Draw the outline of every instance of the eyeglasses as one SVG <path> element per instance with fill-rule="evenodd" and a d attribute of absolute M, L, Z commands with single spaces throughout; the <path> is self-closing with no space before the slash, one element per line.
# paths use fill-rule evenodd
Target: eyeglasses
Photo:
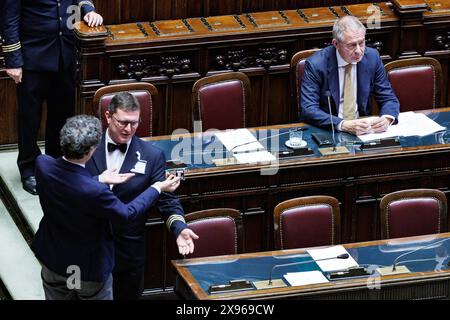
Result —
<path fill-rule="evenodd" d="M 136 121 L 130 121 L 120 120 L 115 117 L 112 114 L 112 117 L 117 123 L 119 127 L 123 129 L 126 128 L 129 124 L 132 128 L 136 128 L 139 124 L 141 121 L 141 119 L 140 119 Z"/>

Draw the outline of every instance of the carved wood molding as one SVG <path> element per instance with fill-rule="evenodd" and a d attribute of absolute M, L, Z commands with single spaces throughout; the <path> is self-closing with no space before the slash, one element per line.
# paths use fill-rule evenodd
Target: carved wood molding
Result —
<path fill-rule="evenodd" d="M 121 79 L 134 79 L 141 81 L 143 78 L 160 76 L 165 76 L 171 79 L 176 75 L 189 72 L 191 68 L 191 62 L 189 58 L 181 57 L 173 55 L 175 56 L 162 56 L 157 63 L 152 63 L 152 60 L 148 58 L 131 58 L 126 61 L 119 64 L 117 70 Z"/>
<path fill-rule="evenodd" d="M 264 67 L 267 71 L 271 66 L 287 64 L 288 52 L 286 49 L 281 49 L 274 47 L 263 47 L 258 49 L 257 56 L 248 55 L 247 50 L 243 49 L 235 50 L 228 50 L 223 56 L 222 54 L 216 55 L 215 60 L 217 66 L 219 70 L 230 70 L 237 71 L 240 69 L 255 67 Z"/>

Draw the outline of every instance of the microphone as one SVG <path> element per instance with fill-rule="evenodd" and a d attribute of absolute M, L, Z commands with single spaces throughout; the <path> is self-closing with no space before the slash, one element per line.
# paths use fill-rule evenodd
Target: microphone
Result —
<path fill-rule="evenodd" d="M 307 264 L 309 263 L 323 261 L 335 259 L 347 259 L 351 256 L 347 253 L 344 253 L 337 256 L 327 258 L 319 259 L 316 260 L 312 259 L 304 261 L 289 263 L 285 264 L 281 264 L 273 266 L 269 274 L 269 281 L 265 280 L 252 282 L 257 289 L 264 289 L 278 287 L 286 286 L 286 284 L 281 279 L 275 284 L 274 284 L 272 279 L 273 273 L 276 268 L 279 268 L 289 266 Z"/>
<path fill-rule="evenodd" d="M 254 141 L 250 141 L 233 146 L 230 150 L 230 153 L 232 154 L 235 152 L 233 152 L 236 148 L 250 144 L 258 142 L 260 142 L 276 137 L 286 134 L 290 132 L 290 130 L 283 132 L 273 135 L 268 136 L 264 138 Z M 298 127 L 294 129 L 296 130 L 294 131 L 300 131 L 307 130 L 307 127 Z"/>
<path fill-rule="evenodd" d="M 418 251 L 424 250 L 431 247 L 441 244 L 449 240 L 450 240 L 450 238 L 447 238 L 442 240 L 428 244 L 428 245 L 417 248 L 413 250 L 408 251 L 400 255 L 396 258 L 394 260 L 392 264 L 392 269 L 390 266 L 381 268 L 378 268 L 377 271 L 382 275 L 392 275 L 397 274 L 408 273 L 410 272 L 408 268 L 404 266 L 400 266 L 397 264 L 402 263 L 406 263 L 425 260 L 424 259 L 420 259 L 400 261 L 400 259 L 406 256 L 414 253 Z"/>
<path fill-rule="evenodd" d="M 336 145 L 335 132 L 333 120 L 332 116 L 331 105 L 330 99 L 331 93 L 328 89 L 325 93 L 326 97 L 327 95 L 327 99 L 328 105 L 330 118 L 332 131 L 333 148 L 333 152 L 337 151 L 336 150 Z"/>
<path fill-rule="evenodd" d="M 313 259 L 306 261 L 297 262 L 285 264 L 276 265 L 272 268 L 269 276 L 269 280 L 268 285 L 272 285 L 272 279 L 273 271 L 277 268 L 288 266 L 305 264 L 313 262 L 324 261 L 334 259 L 347 259 L 349 258 L 349 254 L 348 253 L 344 253 L 334 257 L 332 257 L 320 259 L 315 260 Z"/>
<path fill-rule="evenodd" d="M 342 154 L 349 153 L 348 149 L 344 146 L 336 147 L 335 130 L 334 124 L 333 121 L 333 117 L 331 107 L 331 100 L 330 102 L 331 93 L 328 89 L 325 93 L 327 97 L 328 106 L 331 125 L 332 133 L 332 140 L 333 144 L 332 148 L 319 148 L 319 151 L 323 156 L 337 154 Z"/>

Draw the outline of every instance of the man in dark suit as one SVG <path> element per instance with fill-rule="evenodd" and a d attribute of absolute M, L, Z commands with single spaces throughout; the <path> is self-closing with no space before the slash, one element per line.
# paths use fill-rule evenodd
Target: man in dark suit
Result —
<path fill-rule="evenodd" d="M 304 121 L 320 127 L 330 128 L 331 124 L 328 103 L 328 95 L 330 94 L 333 124 L 336 129 L 358 135 L 374 132 L 383 132 L 397 119 L 399 112 L 399 103 L 386 76 L 385 70 L 377 50 L 365 47 L 365 38 L 366 30 L 363 24 L 356 18 L 352 16 L 346 16 L 337 20 L 333 28 L 333 35 L 332 46 L 327 47 L 310 57 L 306 61 L 301 90 L 301 103 L 300 118 Z M 371 99 L 373 94 L 380 108 L 380 117 L 360 118 L 372 115 Z"/>
<path fill-rule="evenodd" d="M 78 9 L 86 23 L 90 26 L 96 26 L 102 23 L 102 17 L 94 12 L 94 6 L 91 1 L 79 0 L 4 0 L 4 9 L 0 14 L 4 38 L 2 48 L 4 54 L 6 66 L 6 73 L 17 83 L 18 111 L 18 141 L 19 153 L 17 161 L 24 189 L 31 194 L 36 195 L 36 183 L 34 173 L 35 159 L 41 153 L 36 143 L 40 125 L 43 101 L 47 102 L 47 113 L 45 139 L 45 153 L 57 158 L 60 154 L 58 138 L 60 130 L 66 119 L 74 114 L 75 100 L 75 64 L 76 56 L 75 39 L 73 33 L 73 23 L 76 19 Z"/>
<path fill-rule="evenodd" d="M 114 96 L 105 114 L 108 126 L 100 144 L 92 158 L 87 164 L 87 168 L 93 175 L 97 175 L 107 169 L 115 169 L 122 173 L 135 172 L 136 176 L 128 182 L 111 188 L 115 195 L 125 203 L 129 201 L 156 181 L 164 179 L 166 164 L 163 152 L 149 143 L 135 136 L 135 133 L 140 121 L 140 106 L 135 97 L 129 93 L 123 92 Z M 112 223 L 116 252 L 116 266 L 113 273 L 114 299 L 139 299 L 143 289 L 144 267 L 146 246 L 145 235 L 145 224 L 146 218 L 144 215 L 127 223 Z M 180 254 L 186 254 L 194 249 L 193 239 L 198 238 L 190 229 L 186 229 L 180 234 L 176 232 L 177 228 L 186 228 L 184 217 L 184 212 L 178 199 L 172 193 L 162 193 L 156 204 L 168 228 L 176 238 Z"/>
<path fill-rule="evenodd" d="M 164 181 L 155 181 L 149 188 L 142 189 L 136 197 L 125 204 L 116 197 L 109 188 L 109 184 L 122 183 L 131 178 L 135 174 L 120 174 L 108 170 L 97 178 L 92 177 L 85 167 L 85 163 L 90 159 L 101 139 L 101 125 L 98 119 L 90 116 L 80 115 L 68 119 L 61 131 L 60 139 L 63 157 L 56 159 L 46 155 L 38 156 L 36 162 L 36 176 L 39 198 L 44 214 L 31 247 L 42 265 L 42 277 L 46 299 L 112 299 L 112 271 L 114 264 L 114 248 L 110 225 L 110 221 L 121 223 L 141 218 L 150 207 L 159 197 L 161 192 L 174 191 L 179 185 L 179 179 L 172 176 Z M 183 226 L 178 225 L 176 232 L 181 233 Z"/>

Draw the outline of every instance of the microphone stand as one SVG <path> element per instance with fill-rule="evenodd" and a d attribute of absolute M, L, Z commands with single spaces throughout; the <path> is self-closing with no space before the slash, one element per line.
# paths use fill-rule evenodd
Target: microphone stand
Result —
<path fill-rule="evenodd" d="M 235 146 L 230 149 L 230 153 L 234 154 L 233 153 L 233 150 L 239 147 L 243 146 L 257 142 L 261 142 L 269 139 L 283 135 L 290 132 L 289 128 L 288 131 L 283 132 L 273 135 L 268 136 L 264 138 L 254 141 L 250 141 L 245 143 L 239 144 Z M 304 127 L 298 127 L 294 129 L 296 130 L 294 131 L 299 131 L 306 130 L 306 128 Z"/>
<path fill-rule="evenodd" d="M 331 155 L 340 154 L 344 154 L 349 153 L 349 150 L 344 146 L 342 146 L 336 147 L 335 130 L 333 121 L 333 117 L 331 107 L 330 97 L 331 95 L 330 91 L 326 91 L 326 93 L 328 104 L 329 113 L 331 125 L 332 133 L 333 147 L 321 148 L 319 148 L 319 152 L 324 156 Z"/>
<path fill-rule="evenodd" d="M 316 260 L 312 259 L 304 261 L 289 263 L 285 264 L 281 264 L 273 266 L 269 274 L 269 281 L 265 280 L 252 282 L 257 289 L 266 289 L 271 288 L 282 287 L 286 286 L 286 285 L 283 280 L 279 279 L 275 280 L 272 279 L 273 273 L 276 268 L 284 267 L 289 266 L 306 264 L 316 262 L 335 259 L 348 259 L 350 255 L 348 253 L 344 253 L 337 256 L 327 258 L 319 259 Z"/>
<path fill-rule="evenodd" d="M 288 131 L 278 133 L 278 134 L 268 136 L 264 138 L 254 141 L 249 141 L 244 143 L 238 144 L 232 147 L 227 154 L 228 154 L 227 158 L 229 163 L 232 160 L 228 157 L 231 155 L 235 155 L 234 150 L 237 148 L 254 143 L 262 142 L 263 141 L 280 136 L 281 136 L 290 132 L 289 128 Z M 298 127 L 294 129 L 297 131 L 307 130 L 307 127 Z M 261 150 L 259 148 L 254 151 L 259 150 Z"/>
<path fill-rule="evenodd" d="M 445 242 L 449 240 L 450 240 L 450 238 L 446 238 L 446 239 L 431 243 L 425 246 L 420 247 L 410 251 L 408 251 L 400 255 L 393 261 L 392 268 L 390 266 L 381 268 L 378 268 L 377 271 L 382 275 L 390 275 L 406 273 L 410 273 L 410 270 L 405 266 L 398 266 L 399 260 L 403 257 L 421 250 L 425 250 L 426 249 Z M 410 262 L 409 260 L 402 262 L 403 263 Z M 411 260 L 411 263 L 413 261 L 415 260 Z"/>
<path fill-rule="evenodd" d="M 333 146 L 333 152 L 336 152 L 336 143 L 335 134 L 334 123 L 332 117 L 330 117 L 331 123 L 332 132 Z M 330 116 L 332 113 L 331 108 L 330 95 L 328 90 L 327 93 L 327 98 L 328 102 L 329 112 Z"/>

